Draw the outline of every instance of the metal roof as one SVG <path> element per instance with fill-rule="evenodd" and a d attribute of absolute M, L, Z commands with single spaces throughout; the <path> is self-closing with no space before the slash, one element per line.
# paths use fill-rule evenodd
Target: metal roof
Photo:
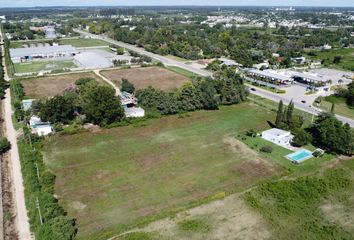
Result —
<path fill-rule="evenodd" d="M 12 58 L 28 56 L 46 54 L 48 54 L 60 52 L 77 52 L 77 49 L 71 45 L 60 45 L 58 46 L 48 46 L 36 47 L 22 48 L 18 48 L 10 49 L 10 54 Z"/>
<path fill-rule="evenodd" d="M 276 72 L 270 71 L 263 71 L 254 69 L 250 69 L 249 72 L 254 74 L 262 76 L 276 79 L 286 81 L 291 81 L 291 76 L 287 76 Z"/>
<path fill-rule="evenodd" d="M 299 72 L 293 71 L 295 72 L 292 72 L 293 77 L 299 77 L 304 79 L 308 79 L 319 82 L 323 82 L 326 81 L 326 80 L 316 75 L 308 73 Z"/>

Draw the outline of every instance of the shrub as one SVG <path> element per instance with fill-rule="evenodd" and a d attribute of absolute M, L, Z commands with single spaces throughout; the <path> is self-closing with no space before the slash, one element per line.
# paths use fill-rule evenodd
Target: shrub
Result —
<path fill-rule="evenodd" d="M 260 151 L 267 153 L 269 153 L 273 152 L 273 147 L 266 145 L 268 146 L 264 146 L 260 148 Z"/>
<path fill-rule="evenodd" d="M 312 141 L 312 137 L 310 133 L 303 129 L 297 129 L 295 132 L 295 136 L 292 141 L 292 144 L 296 146 L 302 146 L 306 145 Z"/>
<path fill-rule="evenodd" d="M 211 228 L 209 224 L 208 224 L 204 221 L 200 219 L 194 219 L 192 220 L 184 220 L 178 223 L 178 226 L 180 230 L 191 232 L 207 232 L 211 230 Z"/>
<path fill-rule="evenodd" d="M 78 86 L 84 85 L 88 83 L 88 82 L 95 81 L 95 79 L 93 78 L 88 77 L 86 78 L 81 78 L 75 81 L 75 84 Z"/>
<path fill-rule="evenodd" d="M 8 138 L 0 138 L 0 154 L 4 154 L 6 152 L 11 149 L 11 143 L 6 139 Z"/>

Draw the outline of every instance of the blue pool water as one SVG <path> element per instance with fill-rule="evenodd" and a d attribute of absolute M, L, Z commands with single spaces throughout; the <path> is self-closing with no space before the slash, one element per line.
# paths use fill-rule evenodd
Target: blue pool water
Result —
<path fill-rule="evenodd" d="M 308 150 L 304 149 L 302 149 L 290 154 L 285 156 L 288 158 L 288 159 L 294 162 L 299 163 L 304 161 L 312 157 L 312 152 Z"/>

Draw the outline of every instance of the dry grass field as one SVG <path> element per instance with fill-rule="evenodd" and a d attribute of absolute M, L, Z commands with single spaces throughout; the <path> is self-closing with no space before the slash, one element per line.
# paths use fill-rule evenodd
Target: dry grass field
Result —
<path fill-rule="evenodd" d="M 93 73 L 88 72 L 86 73 L 79 73 L 59 75 L 53 76 L 37 77 L 21 80 L 21 83 L 24 89 L 26 96 L 30 98 L 52 97 L 59 94 L 63 93 L 63 92 L 68 85 L 75 83 L 75 81 L 81 78 L 94 78 L 101 83 L 104 83 L 103 80 Z"/>
<path fill-rule="evenodd" d="M 102 71 L 101 74 L 112 81 L 118 86 L 120 86 L 122 77 L 127 79 L 134 84 L 136 89 L 141 89 L 146 87 L 151 86 L 157 89 L 164 90 L 169 90 L 180 87 L 186 82 L 190 81 L 190 79 L 180 74 L 171 71 L 161 67 L 147 67 L 143 68 L 139 68 L 116 70 L 112 70 Z"/>
<path fill-rule="evenodd" d="M 242 191 L 260 181 L 283 173 L 280 166 L 267 160 L 241 142 L 235 139 L 232 135 L 243 132 L 247 129 L 265 129 L 268 125 L 266 121 L 274 118 L 274 113 L 256 105 L 244 103 L 238 105 L 223 107 L 218 111 L 199 111 L 183 116 L 173 116 L 150 120 L 141 125 L 133 125 L 91 133 L 89 132 L 72 135 L 58 136 L 48 139 L 45 145 L 45 162 L 56 175 L 56 194 L 71 217 L 76 218 L 79 230 L 78 239 L 106 239 L 134 226 L 139 222 L 156 219 L 201 203 L 206 198 L 222 192 Z"/>

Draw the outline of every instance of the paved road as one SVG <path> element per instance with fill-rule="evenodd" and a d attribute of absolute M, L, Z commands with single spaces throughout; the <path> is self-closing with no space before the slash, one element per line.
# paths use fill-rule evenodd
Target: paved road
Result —
<path fill-rule="evenodd" d="M 184 63 L 156 54 L 147 51 L 142 48 L 137 47 L 133 45 L 113 40 L 105 36 L 92 34 L 87 32 L 76 29 L 73 30 L 83 35 L 93 38 L 100 39 L 110 43 L 115 44 L 130 50 L 138 52 L 138 53 L 146 55 L 161 62 L 166 65 L 172 66 L 176 66 L 202 76 L 212 76 L 212 73 L 208 71 L 199 69 Z M 283 100 L 284 103 L 289 103 L 292 97 L 284 96 L 258 88 L 257 87 L 257 91 L 251 93 L 277 102 Z M 301 101 L 295 100 L 294 102 L 294 106 L 299 109 L 306 112 L 317 115 L 322 111 L 309 105 L 313 104 L 309 102 L 306 104 L 301 103 Z M 352 127 L 354 127 L 354 120 L 349 118 L 338 115 L 335 116 L 343 122 L 348 124 Z"/>
<path fill-rule="evenodd" d="M 11 174 L 13 182 L 14 194 L 13 193 L 16 215 L 16 220 L 18 235 L 20 240 L 28 240 L 32 239 L 29 225 L 29 221 L 25 204 L 24 188 L 18 149 L 17 140 L 17 133 L 13 126 L 12 115 L 12 107 L 11 100 L 10 89 L 7 89 L 3 103 L 4 111 L 5 134 L 11 144 L 11 148 L 9 152 L 10 158 L 10 166 Z M 4 70 L 5 74 L 5 80 L 7 81 L 11 80 L 9 79 L 5 66 Z M 5 62 L 4 53 L 4 46 L 1 46 L 3 55 L 3 62 Z M 0 35 L 2 38 L 2 34 L 0 31 Z"/>
<path fill-rule="evenodd" d="M 257 90 L 255 91 L 251 91 L 251 93 L 271 100 L 277 102 L 281 100 L 286 104 L 287 104 L 292 100 L 282 94 L 278 94 L 256 87 L 252 85 L 248 85 L 251 87 Z M 317 115 L 323 111 L 319 109 L 310 105 L 313 103 L 308 103 L 308 102 L 305 104 L 300 101 L 294 101 L 294 105 L 296 108 L 301 110 L 312 114 Z M 343 122 L 347 123 L 352 127 L 354 127 L 354 120 L 349 118 L 344 117 L 339 115 L 336 115 L 337 118 Z"/>

